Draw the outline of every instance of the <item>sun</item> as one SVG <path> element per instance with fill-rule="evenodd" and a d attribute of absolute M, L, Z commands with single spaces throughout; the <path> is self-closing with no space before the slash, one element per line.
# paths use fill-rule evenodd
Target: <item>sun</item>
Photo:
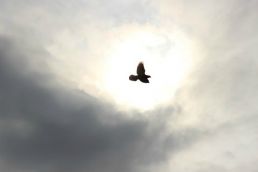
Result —
<path fill-rule="evenodd" d="M 127 33 L 115 43 L 112 47 L 107 58 L 106 67 L 102 75 L 103 90 L 105 98 L 111 100 L 119 109 L 134 109 L 144 111 L 153 109 L 159 106 L 163 106 L 171 103 L 177 90 L 191 68 L 192 60 L 191 61 L 192 51 L 191 42 L 178 33 L 174 33 L 173 35 L 160 33 L 155 30 L 147 29 L 142 29 Z M 136 73 L 136 67 L 140 61 L 144 62 L 146 74 L 151 75 L 150 82 L 149 84 L 145 84 L 138 81 L 135 82 L 129 81 L 128 76 Z"/>

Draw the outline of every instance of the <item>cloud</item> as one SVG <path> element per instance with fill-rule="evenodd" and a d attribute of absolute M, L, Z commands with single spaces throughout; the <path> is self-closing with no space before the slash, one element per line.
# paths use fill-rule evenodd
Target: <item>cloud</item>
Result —
<path fill-rule="evenodd" d="M 9 38 L 0 38 L 0 61 L 1 59 L 0 74 L 1 83 L 0 92 L 1 97 L 0 110 L 0 121 L 1 125 L 0 140 L 0 152 L 1 170 L 22 171 L 108 171 L 140 171 L 141 168 L 166 160 L 169 150 L 174 149 L 175 153 L 183 145 L 187 145 L 195 140 L 191 135 L 187 136 L 189 143 L 185 144 L 181 141 L 176 141 L 182 136 L 176 133 L 172 134 L 166 134 L 165 122 L 161 116 L 154 119 L 136 118 L 128 118 L 126 113 L 118 112 L 110 105 L 70 87 L 65 87 L 56 82 L 57 78 L 51 72 L 47 72 L 48 67 L 42 58 L 40 53 L 30 50 L 30 55 L 38 59 L 33 62 L 24 50 L 32 49 Z M 193 131 L 186 131 L 184 133 L 192 133 Z M 35 64 L 42 67 L 36 68 Z"/>
<path fill-rule="evenodd" d="M 0 136 L 0 154 L 1 170 L 24 171 L 102 171 L 135 171 L 150 170 L 149 168 L 167 160 L 168 156 L 176 154 L 193 143 L 206 133 L 193 128 L 185 128 L 171 132 L 167 125 L 166 120 L 176 118 L 178 110 L 173 107 L 167 109 L 152 111 L 147 119 L 136 112 L 128 112 L 129 113 L 134 113 L 133 117 L 128 117 L 127 112 L 120 112 L 116 111 L 112 106 L 98 99 L 92 97 L 71 87 L 64 86 L 59 84 L 55 75 L 47 71 L 48 66 L 41 54 L 25 45 L 5 37 L 0 39 L 0 58 L 1 62 L 0 71 L 1 87 L 0 91 L 1 99 L 0 109 L 1 113 L 0 118 L 1 129 Z M 24 51 L 30 49 L 30 56 L 36 57 L 35 61 L 31 60 Z"/>
<path fill-rule="evenodd" d="M 4 172 L 10 168 L 14 171 L 32 170 L 45 171 L 81 171 L 84 169 L 98 171 L 129 171 L 133 162 L 139 155 L 140 147 L 147 144 L 145 136 L 146 125 L 144 122 L 136 120 L 126 120 L 121 117 L 123 114 L 116 115 L 114 120 L 110 119 L 113 123 L 108 122 L 105 118 L 114 118 L 115 111 L 110 107 L 103 104 L 97 100 L 80 92 L 54 86 L 56 84 L 51 84 L 51 79 L 49 75 L 30 69 L 26 60 L 13 44 L 5 39 L 1 39 L 1 72 L 0 76 L 1 80 L 1 87 L 0 91 L 1 97 L 1 122 L 2 126 L 0 135 L 1 139 L 0 145 L 1 161 L 6 163 L 1 167 Z"/>
<path fill-rule="evenodd" d="M 138 3 L 134 1 L 113 1 L 108 3 L 100 1 L 79 1 L 72 3 L 57 1 L 32 2 L 16 1 L 1 1 L 0 53 L 0 171 L 107 171 L 210 171 L 257 171 L 257 124 L 257 71 L 258 67 L 257 54 L 257 18 L 256 1 L 213 1 L 205 2 L 167 1 L 142 1 Z M 64 79 L 69 73 L 69 78 L 78 79 L 72 74 L 80 71 L 78 66 L 82 65 L 90 79 L 96 64 L 102 63 L 105 47 L 116 33 L 122 34 L 118 28 L 127 28 L 129 24 L 143 26 L 153 26 L 158 30 L 172 31 L 176 27 L 200 47 L 200 56 L 193 55 L 194 67 L 182 86 L 178 91 L 173 102 L 153 111 L 144 113 L 145 118 L 139 112 L 119 112 L 110 104 L 79 90 Z M 164 45 L 164 50 L 172 47 Z M 84 63 L 79 63 L 82 56 Z M 62 55 L 62 50 L 67 50 Z"/>
<path fill-rule="evenodd" d="M 178 164 L 176 165 L 167 165 L 175 171 L 243 171 L 243 169 L 256 172 L 257 168 L 253 163 L 258 159 L 256 155 L 257 133 L 257 127 L 255 124 L 257 121 L 257 108 L 256 103 L 258 98 L 256 73 L 258 68 L 256 45 L 258 40 L 257 31 L 254 30 L 257 26 L 255 19 L 258 15 L 254 7 L 257 2 L 253 1 L 247 3 L 242 1 L 219 2 L 210 1 L 206 3 L 182 4 L 181 3 L 177 15 L 173 14 L 174 10 L 169 11 L 163 16 L 174 18 L 185 32 L 194 39 L 198 40 L 203 51 L 197 62 L 192 73 L 187 79 L 184 86 L 180 88 L 177 97 L 177 101 L 181 105 L 182 109 L 181 117 L 178 122 L 185 126 L 190 126 L 201 128 L 208 133 L 191 146 L 186 148 L 171 159 L 171 164 Z M 173 2 L 178 5 L 176 1 Z"/>

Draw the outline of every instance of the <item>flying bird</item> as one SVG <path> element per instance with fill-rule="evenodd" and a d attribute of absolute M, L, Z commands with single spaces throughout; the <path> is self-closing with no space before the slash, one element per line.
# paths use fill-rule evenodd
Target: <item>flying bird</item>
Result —
<path fill-rule="evenodd" d="M 142 82 L 145 83 L 149 83 L 149 82 L 148 78 L 152 77 L 150 75 L 146 75 L 145 72 L 145 70 L 143 62 L 140 62 L 137 67 L 137 75 L 130 75 L 129 78 L 131 81 L 137 81 L 138 79 Z"/>

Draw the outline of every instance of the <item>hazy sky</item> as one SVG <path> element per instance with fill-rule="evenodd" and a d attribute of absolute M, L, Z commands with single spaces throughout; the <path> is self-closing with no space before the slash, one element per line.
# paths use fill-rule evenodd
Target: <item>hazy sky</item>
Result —
<path fill-rule="evenodd" d="M 0 0 L 0 153 L 0 171 L 25 172 L 148 172 L 232 172 L 258 172 L 258 150 L 258 78 L 258 60 L 257 56 L 258 34 L 258 0 L 198 0 L 194 1 L 180 0 L 73 0 L 47 0 L 43 1 L 21 0 Z M 128 76 L 135 72 L 137 64 L 141 60 L 145 62 L 146 72 L 151 75 L 150 84 L 129 81 Z"/>

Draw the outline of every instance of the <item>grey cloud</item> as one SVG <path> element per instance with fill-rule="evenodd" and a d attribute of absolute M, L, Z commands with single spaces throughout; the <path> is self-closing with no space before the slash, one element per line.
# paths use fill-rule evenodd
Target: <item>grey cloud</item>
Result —
<path fill-rule="evenodd" d="M 101 24 L 105 23 L 105 27 L 109 27 L 113 25 L 122 24 L 130 22 L 137 23 L 148 23 L 154 14 L 154 10 L 155 11 L 148 1 L 138 1 L 134 0 L 126 1 L 113 0 L 108 2 L 99 0 L 97 1 L 89 0 L 85 1 L 83 0 L 79 0 L 74 2 L 57 0 L 53 1 L 20 1 L 12 0 L 10 1 L 2 0 L 0 8 L 2 12 L 0 15 L 1 21 L 2 19 L 4 25 L 15 27 L 18 27 L 20 33 L 24 28 L 23 32 L 29 32 L 30 33 L 36 29 L 36 34 L 45 34 L 45 28 L 47 27 L 49 33 L 57 33 L 63 27 L 76 31 L 77 27 L 83 23 L 89 26 L 93 24 L 97 26 L 96 24 Z"/>
<path fill-rule="evenodd" d="M 51 89 L 47 86 L 46 82 L 51 82 L 49 76 L 40 75 L 28 69 L 26 59 L 21 57 L 23 53 L 17 53 L 15 46 L 1 39 L 1 66 L 0 71 L 1 85 L 0 89 L 1 101 L 1 123 L 6 123 L 1 129 L 1 139 L 0 144 L 1 160 L 9 164 L 18 171 L 33 169 L 41 171 L 50 171 L 43 168 L 50 168 L 52 172 L 57 170 L 66 171 L 72 170 L 79 171 L 83 170 L 75 167 L 82 166 L 87 169 L 91 168 L 97 171 L 116 171 L 128 171 L 131 164 L 135 157 L 135 150 L 139 146 L 140 142 L 144 142 L 145 124 L 140 121 L 121 120 L 114 125 L 105 125 L 104 119 L 100 120 L 99 118 L 105 118 L 103 114 L 107 113 L 106 118 L 110 118 L 115 111 L 110 108 L 106 107 L 96 100 L 86 95 L 82 96 L 77 91 L 70 91 L 60 87 Z M 4 171 L 9 170 L 7 166 Z"/>
<path fill-rule="evenodd" d="M 179 29 L 182 29 L 189 38 L 198 41 L 200 48 L 200 58 L 193 55 L 193 59 L 197 61 L 194 67 L 193 73 L 189 76 L 188 80 L 190 84 L 182 87 L 178 94 L 178 100 L 186 96 L 187 101 L 186 106 L 196 104 L 192 107 L 200 108 L 198 113 L 207 113 L 203 108 L 209 108 L 211 114 L 216 114 L 215 110 L 222 110 L 218 113 L 224 114 L 226 110 L 233 110 L 227 113 L 234 113 L 248 111 L 254 112 L 258 109 L 254 107 L 254 103 L 257 98 L 257 91 L 255 88 L 257 84 L 256 76 L 258 63 L 257 58 L 257 50 L 256 46 L 258 42 L 258 38 L 256 29 L 258 24 L 256 20 L 258 14 L 256 9 L 257 1 L 245 1 L 240 0 L 236 1 L 203 1 L 193 2 L 161 1 L 162 4 L 175 9 L 163 14 L 166 22 L 169 17 L 177 21 L 175 25 L 179 24 Z M 241 104 L 247 105 L 248 107 L 242 107 Z M 198 105 L 202 102 L 202 106 Z"/>
<path fill-rule="evenodd" d="M 30 61 L 23 50 L 28 50 L 25 45 L 20 44 L 9 38 L 0 38 L 0 77 L 1 81 L 0 88 L 0 93 L 1 97 L 0 102 L 0 159 L 3 163 L 0 170 L 25 171 L 117 171 L 140 171 L 141 167 L 152 165 L 165 160 L 170 151 L 177 152 L 181 145 L 186 146 L 192 143 L 195 139 L 190 132 L 186 130 L 187 136 L 176 133 L 169 134 L 169 136 L 161 134 L 167 129 L 163 126 L 165 122 L 162 117 L 156 118 L 160 120 L 131 119 L 125 118 L 126 114 L 120 113 L 116 111 L 109 105 L 86 94 L 68 87 L 63 87 L 55 82 L 56 79 L 53 74 L 47 72 L 47 66 L 41 58 L 37 51 L 30 51 L 30 56 L 37 57 L 37 63 L 30 64 Z M 35 64 L 40 64 L 41 68 L 35 68 Z M 187 139 L 186 143 L 183 139 L 183 138 Z"/>
<path fill-rule="evenodd" d="M 257 15 L 256 8 L 257 4 L 257 0 L 252 0 L 247 2 L 242 0 L 222 1 L 213 1 L 215 0 L 205 1 L 201 0 L 192 2 L 188 1 L 176 1 L 178 0 L 169 1 L 165 0 L 160 2 L 152 1 L 153 6 L 154 6 L 160 10 L 156 10 L 160 13 L 160 21 L 167 22 L 171 24 L 172 26 L 176 26 L 187 34 L 191 37 L 197 41 L 204 42 L 207 47 L 210 46 L 214 47 L 215 46 L 221 48 L 232 45 L 231 42 L 236 43 L 243 44 L 240 40 L 244 40 L 249 39 L 249 37 L 257 36 L 252 34 L 256 32 L 256 30 L 258 22 L 255 20 Z"/>
<path fill-rule="evenodd" d="M 63 27 L 73 30 L 79 22 L 84 21 L 90 25 L 99 26 L 96 19 L 100 19 L 104 29 L 110 28 L 109 22 L 118 23 L 136 21 L 141 23 L 149 20 L 153 13 L 157 11 L 162 12 L 163 8 L 153 11 L 149 7 L 149 1 L 143 1 L 136 5 L 134 1 L 127 2 L 115 1 L 111 4 L 99 1 L 80 1 L 79 5 L 54 1 L 53 3 L 28 1 L 1 1 L 1 23 L 0 30 L 6 37 L 0 39 L 0 167 L 1 171 L 84 171 L 144 171 L 145 167 L 153 167 L 160 162 L 166 162 L 169 155 L 172 159 L 173 167 L 166 171 L 184 171 L 177 162 L 186 162 L 182 155 L 186 153 L 187 165 L 190 171 L 213 171 L 217 170 L 228 171 L 227 163 L 229 159 L 236 172 L 245 170 L 258 171 L 254 163 L 258 158 L 253 154 L 257 146 L 257 102 L 258 98 L 257 85 L 257 71 L 258 67 L 257 50 L 257 1 L 209 1 L 205 3 L 193 3 L 173 1 L 160 1 L 166 3 L 171 12 L 161 16 L 160 25 L 167 22 L 174 22 L 192 39 L 196 39 L 202 46 L 203 53 L 186 83 L 177 93 L 176 102 L 179 107 L 172 106 L 165 109 L 158 109 L 150 113 L 151 118 L 145 119 L 129 119 L 125 117 L 126 113 L 117 112 L 110 105 L 72 88 L 59 85 L 56 81 L 55 74 L 47 72 L 48 68 L 47 61 L 53 58 L 45 50 L 46 40 L 51 42 L 53 36 Z M 168 131 L 167 120 L 180 129 Z M 190 127 L 181 124 L 190 120 Z M 174 13 L 178 7 L 180 13 Z M 222 161 L 215 162 L 216 158 Z M 86 10 L 84 14 L 82 9 Z"/>
<path fill-rule="evenodd" d="M 131 0 L 128 1 L 124 0 L 120 1 L 116 0 L 113 0 L 108 2 L 99 0 L 100 1 L 94 1 L 93 3 L 95 6 L 96 12 L 97 12 L 103 15 L 103 17 L 108 17 L 108 18 L 113 20 L 117 23 L 134 22 L 143 23 L 147 23 L 154 17 L 155 11 L 148 0 L 141 1 Z"/>
<path fill-rule="evenodd" d="M 193 28 L 192 33 L 185 31 L 190 35 L 196 33 L 195 38 L 201 42 L 203 52 L 200 63 L 196 64 L 194 71 L 189 77 L 186 85 L 182 87 L 178 94 L 178 100 L 183 108 L 182 114 L 186 119 L 192 117 L 197 121 L 194 125 L 200 125 L 202 128 L 211 132 L 209 136 L 200 141 L 198 145 L 189 150 L 189 154 L 194 154 L 196 157 L 190 160 L 189 167 L 193 171 L 243 171 L 243 169 L 250 171 L 254 171 L 258 168 L 252 163 L 257 160 L 255 154 L 257 147 L 257 125 L 253 124 L 257 122 L 257 106 L 258 94 L 257 87 L 258 83 L 257 76 L 258 71 L 257 50 L 256 46 L 258 39 L 256 28 L 258 23 L 255 19 L 258 15 L 256 8 L 257 1 L 230 1 L 230 3 L 212 3 L 215 7 L 209 4 L 205 5 L 207 11 L 199 12 L 191 8 L 194 12 L 192 17 L 187 18 L 183 22 L 192 20 L 199 21 L 200 25 L 187 25 Z M 202 14 L 203 18 L 195 17 Z M 230 151 L 232 156 L 227 156 Z M 201 4 L 196 5 L 201 7 Z M 218 11 L 213 9 L 220 9 Z"/>

